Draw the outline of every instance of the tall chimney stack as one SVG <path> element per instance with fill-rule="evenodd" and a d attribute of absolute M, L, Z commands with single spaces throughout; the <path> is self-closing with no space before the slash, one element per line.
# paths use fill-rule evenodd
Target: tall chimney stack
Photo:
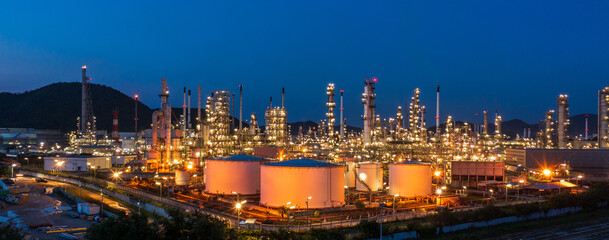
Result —
<path fill-rule="evenodd" d="M 281 108 L 284 109 L 285 107 L 285 89 L 286 88 L 282 87 L 282 103 Z"/>
<path fill-rule="evenodd" d="M 192 128 L 191 123 L 191 90 L 188 90 L 188 110 L 187 125 L 188 129 L 191 129 Z"/>
<path fill-rule="evenodd" d="M 438 84 L 437 89 L 437 100 L 436 117 L 436 136 L 439 137 L 440 135 L 440 109 L 440 101 L 439 103 L 440 97 L 440 87 Z"/>
<path fill-rule="evenodd" d="M 340 138 L 342 140 L 344 139 L 345 125 L 344 127 L 343 112 L 344 108 L 343 107 L 343 98 L 344 90 L 340 90 L 340 97 L 341 95 L 340 102 Z"/>
<path fill-rule="evenodd" d="M 242 122 L 243 124 L 242 111 L 243 110 L 242 107 L 243 103 L 242 92 L 243 85 L 239 85 L 239 89 L 240 93 L 239 98 L 240 96 L 239 103 L 239 131 L 242 131 Z"/>

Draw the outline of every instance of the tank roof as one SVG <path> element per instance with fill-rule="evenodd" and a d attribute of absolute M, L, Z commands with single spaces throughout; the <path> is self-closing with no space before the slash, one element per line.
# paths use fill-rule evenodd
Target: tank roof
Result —
<path fill-rule="evenodd" d="M 278 162 L 268 163 L 262 164 L 268 166 L 289 167 L 330 167 L 341 166 L 336 164 L 309 159 L 295 159 L 291 160 L 284 161 Z"/>
<path fill-rule="evenodd" d="M 427 163 L 415 161 L 404 161 L 406 162 L 402 162 L 394 163 L 395 164 L 402 164 L 417 165 L 430 165 Z"/>
<path fill-rule="evenodd" d="M 232 161 L 265 161 L 266 159 L 264 158 L 250 155 L 238 154 L 239 155 L 223 156 L 225 157 L 212 158 L 209 160 L 213 160 Z"/>

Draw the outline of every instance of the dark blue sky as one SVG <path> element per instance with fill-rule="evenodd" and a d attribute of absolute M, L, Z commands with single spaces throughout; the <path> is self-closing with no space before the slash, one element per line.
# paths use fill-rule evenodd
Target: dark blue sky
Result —
<path fill-rule="evenodd" d="M 0 91 L 20 92 L 60 81 L 80 81 L 80 66 L 86 64 L 94 83 L 111 86 L 129 95 L 139 93 L 143 102 L 154 108 L 159 106 L 160 77 L 168 78 L 173 106 L 181 105 L 181 90 L 184 85 L 194 90 L 200 83 L 206 96 L 213 90 L 238 91 L 238 84 L 244 84 L 244 114 L 255 112 L 261 117 L 271 95 L 279 102 L 282 85 L 286 87 L 289 122 L 324 118 L 326 84 L 332 82 L 345 91 L 345 114 L 349 124 L 361 126 L 363 78 L 377 76 L 377 112 L 384 117 L 394 117 L 396 107 L 409 100 L 415 87 L 421 88 L 422 104 L 427 105 L 429 126 L 433 125 L 435 110 L 435 85 L 442 85 L 441 116 L 452 114 L 457 119 L 472 120 L 475 112 L 499 110 L 506 120 L 517 118 L 533 123 L 543 118 L 545 110 L 555 108 L 556 95 L 563 93 L 570 95 L 571 114 L 596 113 L 596 91 L 609 83 L 609 1 L 355 1 L 226 1 L 177 3 L 144 1 L 102 1 L 96 4 L 85 1 L 58 2 L 54 1 L 3 1 L 0 5 Z"/>

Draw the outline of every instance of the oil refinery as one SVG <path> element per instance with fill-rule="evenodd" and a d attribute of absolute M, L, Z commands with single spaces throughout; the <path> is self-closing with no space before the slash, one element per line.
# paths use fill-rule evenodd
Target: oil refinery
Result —
<path fill-rule="evenodd" d="M 505 133 L 504 118 L 496 109 L 493 123 L 489 122 L 489 110 L 480 111 L 482 122 L 461 122 L 440 111 L 440 86 L 436 87 L 435 126 L 428 126 L 425 116 L 429 103 L 421 102 L 421 95 L 426 93 L 419 88 L 412 90 L 407 107 L 397 106 L 395 116 L 380 116 L 376 110 L 376 87 L 384 87 L 376 77 L 363 79 L 361 101 L 363 106 L 361 131 L 348 125 L 343 113 L 345 91 L 340 89 L 339 118 L 335 116 L 337 86 L 330 82 L 325 89 L 325 111 L 317 125 L 292 130 L 285 102 L 286 88 L 281 88 L 281 103 L 274 105 L 272 96 L 264 112 L 264 125 L 259 125 L 256 112 L 248 113 L 250 120 L 243 120 L 243 85 L 238 86 L 238 95 L 227 90 L 214 90 L 205 98 L 198 84 L 195 98 L 196 108 L 191 107 L 192 90 L 184 86 L 181 108 L 172 108 L 167 78 L 160 80 L 159 104 L 149 117 L 137 113 L 138 95 L 134 95 L 135 116 L 132 122 L 135 132 L 127 137 L 119 131 L 119 109 L 112 111 L 112 131 L 109 135 L 97 129 L 87 67 L 82 66 L 82 114 L 74 120 L 78 130 L 68 133 L 68 146 L 49 149 L 42 146 L 19 154 L 36 156 L 41 165 L 24 165 L 27 173 L 52 178 L 51 174 L 61 174 L 99 181 L 129 191 L 137 191 L 140 197 L 159 194 L 148 200 L 188 211 L 195 209 L 236 226 L 244 224 L 272 229 L 289 226 L 336 224 L 352 226 L 364 218 L 382 218 L 382 214 L 389 214 L 395 222 L 448 209 L 463 209 L 491 204 L 501 198 L 508 204 L 537 201 L 561 191 L 580 192 L 585 182 L 609 181 L 609 86 L 598 91 L 598 133 L 588 135 L 589 115 L 585 115 L 585 135 L 569 136 L 570 116 L 569 97 L 565 94 L 557 95 L 556 109 L 549 109 L 541 120 L 536 133 L 528 126 L 515 136 Z M 137 126 L 141 118 L 151 118 L 150 126 Z M 150 206 L 153 211 L 167 211 Z"/>

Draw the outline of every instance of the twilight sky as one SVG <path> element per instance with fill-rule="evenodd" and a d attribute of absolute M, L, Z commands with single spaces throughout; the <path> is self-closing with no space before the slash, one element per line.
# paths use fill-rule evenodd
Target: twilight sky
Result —
<path fill-rule="evenodd" d="M 261 117 L 271 95 L 277 105 L 280 101 L 281 87 L 286 87 L 289 122 L 308 120 L 317 121 L 325 116 L 325 86 L 331 82 L 345 91 L 345 114 L 348 124 L 361 126 L 363 78 L 377 76 L 377 112 L 384 118 L 393 117 L 397 107 L 410 99 L 414 88 L 421 88 L 421 103 L 427 106 L 428 127 L 434 125 L 436 85 L 441 85 L 441 119 L 450 114 L 459 120 L 474 120 L 474 113 L 498 109 L 505 120 L 519 118 L 533 124 L 542 119 L 546 110 L 555 108 L 557 94 L 569 94 L 571 115 L 597 112 L 597 90 L 609 84 L 609 1 L 204 1 L 98 1 L 2 1 L 0 5 L 0 92 L 22 92 L 60 81 L 67 82 L 80 81 L 80 65 L 88 65 L 88 73 L 94 83 L 111 86 L 129 95 L 140 94 L 142 101 L 153 108 L 159 107 L 160 78 L 168 78 L 172 105 L 181 106 L 181 89 L 185 86 L 195 91 L 198 84 L 202 84 L 204 96 L 215 90 L 238 91 L 238 84 L 244 84 L 244 116 L 256 112 Z"/>

